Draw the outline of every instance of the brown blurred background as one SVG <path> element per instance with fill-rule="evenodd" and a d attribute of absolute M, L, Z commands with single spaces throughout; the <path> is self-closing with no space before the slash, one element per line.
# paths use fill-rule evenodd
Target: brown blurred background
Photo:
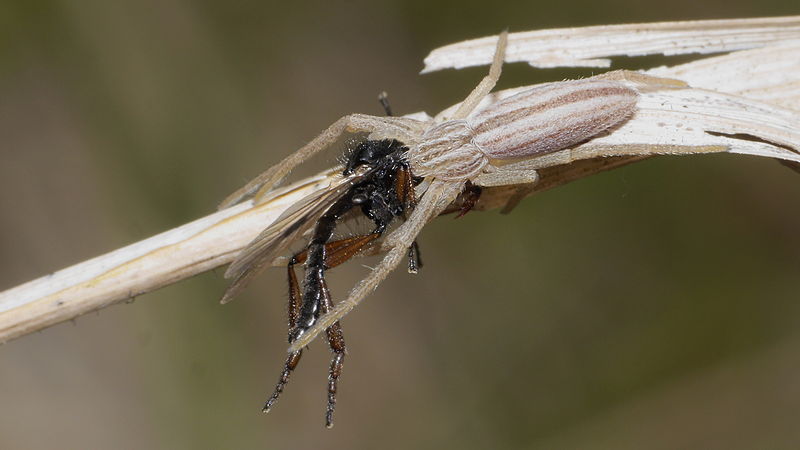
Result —
<path fill-rule="evenodd" d="M 334 430 L 322 427 L 329 352 L 321 341 L 311 348 L 275 410 L 266 417 L 259 412 L 276 379 L 285 353 L 285 288 L 283 271 L 269 271 L 237 301 L 222 307 L 217 301 L 226 284 L 219 270 L 0 346 L 0 449 L 495 448 L 712 449 L 797 448 L 800 437 L 800 308 L 797 285 L 800 262 L 800 176 L 772 161 L 731 155 L 654 159 L 590 178 L 528 199 L 511 216 L 477 212 L 457 221 L 443 217 L 427 227 L 420 239 L 426 265 L 418 277 L 399 271 L 344 322 L 349 347 Z M 219 200 L 347 112 L 382 114 L 375 96 L 386 89 L 396 113 L 439 110 L 462 99 L 486 71 L 484 67 L 419 76 L 423 58 L 433 47 L 502 31 L 645 21 L 796 14 L 795 0 L 550 2 L 423 1 L 277 2 L 7 0 L 0 9 L 0 290 L 152 235 L 212 212 Z M 587 70 L 536 70 L 516 64 L 507 66 L 500 88 L 592 74 Z M 335 271 L 331 278 L 338 297 L 367 272 L 360 260 Z M 633 68 L 675 61 L 663 58 L 619 59 L 614 66 Z M 328 166 L 336 155 L 327 155 L 316 166 Z"/>

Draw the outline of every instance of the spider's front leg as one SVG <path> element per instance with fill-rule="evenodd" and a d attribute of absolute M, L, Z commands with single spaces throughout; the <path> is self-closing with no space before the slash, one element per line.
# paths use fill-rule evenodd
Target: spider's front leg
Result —
<path fill-rule="evenodd" d="M 504 30 L 498 37 L 498 39 L 493 60 L 488 73 L 461 104 L 453 115 L 447 119 L 462 119 L 468 116 L 478 105 L 483 98 L 493 89 L 500 77 L 505 56 L 508 32 Z M 445 119 L 440 113 L 434 120 L 441 121 Z"/>
<path fill-rule="evenodd" d="M 249 198 L 254 198 L 256 204 L 296 167 L 337 141 L 341 135 L 347 132 L 361 132 L 374 133 L 384 137 L 390 137 L 403 142 L 412 142 L 420 132 L 421 125 L 419 121 L 400 117 L 379 117 L 362 114 L 350 114 L 337 120 L 310 142 L 281 161 L 260 174 L 234 193 L 230 195 L 218 205 L 218 209 L 224 209 Z"/>

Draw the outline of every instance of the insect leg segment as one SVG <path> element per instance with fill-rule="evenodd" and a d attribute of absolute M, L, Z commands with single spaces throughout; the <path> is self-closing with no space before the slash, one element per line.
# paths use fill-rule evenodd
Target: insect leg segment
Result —
<path fill-rule="evenodd" d="M 423 264 L 421 257 L 421 255 L 417 241 L 415 240 L 409 248 L 407 253 L 408 263 L 408 272 L 412 274 L 417 274 L 420 268 L 422 268 Z"/>
<path fill-rule="evenodd" d="M 275 390 L 271 396 L 265 403 L 261 412 L 268 413 L 283 391 L 289 380 L 291 374 L 297 366 L 300 360 L 302 353 L 302 349 L 297 351 L 290 353 L 286 360 L 278 382 L 276 384 Z"/>
<path fill-rule="evenodd" d="M 291 344 L 291 332 L 296 325 L 299 309 L 301 294 L 298 281 L 293 266 L 299 262 L 296 256 L 292 258 L 287 266 L 289 289 L 288 316 L 289 334 L 289 341 Z M 290 353 L 285 362 L 279 379 L 270 398 L 266 401 L 262 410 L 264 413 L 268 413 L 283 391 L 289 380 L 291 374 L 295 369 L 299 363 L 302 353 L 302 349 L 295 352 Z"/>
<path fill-rule="evenodd" d="M 403 219 L 407 219 L 407 212 L 412 211 L 415 207 L 417 202 L 415 190 L 415 186 L 422 179 L 415 180 L 413 175 L 407 162 L 403 162 L 398 169 L 396 176 L 395 189 L 398 198 L 404 207 L 402 213 Z M 408 249 L 408 273 L 416 274 L 423 265 L 418 243 L 416 239 Z"/>
<path fill-rule="evenodd" d="M 360 241 L 356 239 L 349 239 L 344 245 L 339 241 L 325 245 L 332 234 L 338 217 L 351 208 L 345 200 L 347 196 L 335 203 L 322 217 L 318 223 L 311 244 L 307 250 L 294 256 L 287 266 L 289 289 L 289 306 L 288 310 L 289 326 L 288 340 L 291 344 L 304 330 L 303 323 L 313 323 L 320 309 L 320 303 L 326 301 L 330 302 L 330 295 L 327 291 L 327 286 L 324 281 L 324 271 L 326 264 L 326 246 L 339 250 L 331 253 L 338 256 L 336 266 L 358 251 L 349 249 L 354 244 L 360 248 L 374 238 L 366 240 L 365 244 L 359 245 Z M 283 391 L 293 371 L 299 363 L 302 352 L 302 348 L 288 355 L 273 393 L 262 409 L 267 413 Z M 341 371 L 344 349 L 344 343 L 341 328 L 336 322 L 337 339 L 329 338 L 330 345 L 336 354 L 334 361 L 338 375 Z M 305 292 L 301 295 L 301 290 L 293 266 L 304 261 L 307 267 L 305 285 Z M 311 254 L 315 258 L 321 258 L 319 263 L 312 270 L 308 269 Z M 329 418 L 332 413 L 331 402 L 329 393 Z M 323 244 L 315 246 L 313 242 L 321 242 Z M 335 381 L 333 385 L 335 395 Z"/>
<path fill-rule="evenodd" d="M 333 414 L 335 409 L 338 380 L 341 375 L 346 349 L 342 328 L 339 321 L 335 321 L 326 331 L 329 345 L 334 354 L 329 370 L 328 383 L 328 398 L 326 410 L 326 427 L 330 429 L 333 425 Z M 333 304 L 328 287 L 324 279 L 321 282 L 322 294 L 320 306 L 320 311 L 325 315 L 333 309 Z"/>
<path fill-rule="evenodd" d="M 469 181 L 468 180 L 465 184 L 464 190 L 462 194 L 463 199 L 463 203 L 458 213 L 455 218 L 458 218 L 462 217 L 473 208 L 479 199 L 482 193 L 482 189 L 481 186 L 476 185 Z"/>
<path fill-rule="evenodd" d="M 313 325 L 319 314 L 319 308 L 323 293 L 322 288 L 326 266 L 326 245 L 332 236 L 339 218 L 353 207 L 354 190 L 335 202 L 321 217 L 315 226 L 313 234 L 306 251 L 305 274 L 302 300 L 297 321 L 289 339 L 294 340 L 306 329 Z"/>
<path fill-rule="evenodd" d="M 390 104 L 388 100 L 388 94 L 384 91 L 379 94 L 378 99 L 379 102 L 383 108 L 386 116 L 393 116 L 392 110 Z"/>
<path fill-rule="evenodd" d="M 374 241 L 382 235 L 379 233 L 372 233 L 370 234 L 360 235 L 330 242 L 325 245 L 325 254 L 324 265 L 325 269 L 331 269 L 345 262 L 354 256 L 370 243 Z M 290 327 L 294 327 L 297 322 L 297 317 L 299 310 L 299 300 L 302 298 L 300 289 L 294 269 L 295 265 L 307 262 L 308 251 L 304 250 L 293 257 L 287 267 L 288 269 L 289 287 L 290 307 Z"/>

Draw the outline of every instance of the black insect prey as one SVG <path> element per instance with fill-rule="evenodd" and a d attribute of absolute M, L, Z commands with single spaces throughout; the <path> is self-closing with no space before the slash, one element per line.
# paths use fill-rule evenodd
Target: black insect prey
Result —
<path fill-rule="evenodd" d="M 325 279 L 326 270 L 335 267 L 351 258 L 381 236 L 396 218 L 404 219 L 415 203 L 414 186 L 420 181 L 412 176 L 409 165 L 404 156 L 407 149 L 399 140 L 367 140 L 358 144 L 346 159 L 343 175 L 350 175 L 359 168 L 367 168 L 367 172 L 361 180 L 355 183 L 318 218 L 306 249 L 293 256 L 288 265 L 289 302 L 288 311 L 289 327 L 288 340 L 293 342 L 314 325 L 318 317 L 332 309 L 333 305 Z M 345 344 L 341 327 L 338 321 L 326 330 L 327 340 L 334 354 L 329 371 L 328 396 L 326 415 L 326 426 L 332 426 L 332 418 L 335 407 L 337 384 L 342 368 L 345 352 Z M 356 207 L 376 225 L 370 233 L 331 241 L 334 232 L 341 219 Z M 290 375 L 299 362 L 302 349 L 288 355 L 273 394 L 262 408 L 265 412 L 269 411 L 287 384 Z M 409 270 L 413 272 L 420 266 L 419 253 L 416 243 L 409 250 Z M 305 276 L 301 292 L 294 266 L 305 262 Z"/>

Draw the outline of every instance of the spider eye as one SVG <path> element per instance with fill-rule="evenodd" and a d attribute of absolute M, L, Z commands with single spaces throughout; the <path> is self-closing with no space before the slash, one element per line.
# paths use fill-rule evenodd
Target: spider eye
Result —
<path fill-rule="evenodd" d="M 360 194 L 353 196 L 352 200 L 351 200 L 354 205 L 359 205 L 364 203 L 367 201 L 367 197 L 363 194 Z"/>

